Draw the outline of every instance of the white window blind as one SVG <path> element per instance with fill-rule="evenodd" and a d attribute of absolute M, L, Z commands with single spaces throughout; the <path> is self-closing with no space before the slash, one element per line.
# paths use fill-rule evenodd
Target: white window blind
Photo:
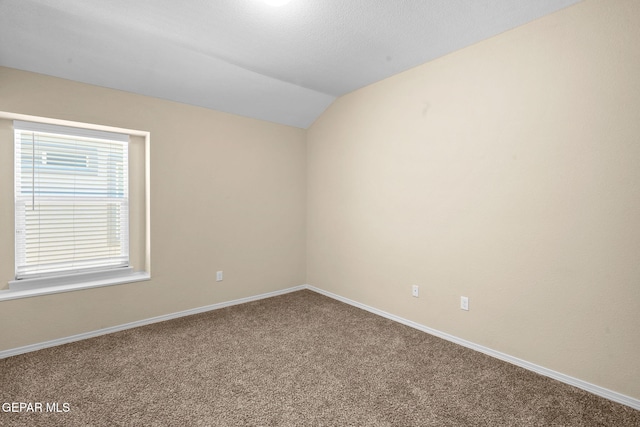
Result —
<path fill-rule="evenodd" d="M 14 121 L 15 149 L 16 279 L 127 267 L 129 263 L 128 190 L 128 135 L 108 132 L 30 122 Z"/>

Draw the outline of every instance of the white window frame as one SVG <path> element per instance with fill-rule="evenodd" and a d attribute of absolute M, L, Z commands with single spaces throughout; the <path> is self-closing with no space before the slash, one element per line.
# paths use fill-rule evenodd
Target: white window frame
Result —
<path fill-rule="evenodd" d="M 150 133 L 143 131 L 89 124 L 18 114 L 0 111 L 0 119 L 17 120 L 39 123 L 43 126 L 49 125 L 64 126 L 87 130 L 91 132 L 113 132 L 136 136 L 142 136 L 145 140 L 145 157 L 144 161 L 145 191 L 144 199 L 145 217 L 145 224 L 144 264 L 137 272 L 131 267 L 100 271 L 91 271 L 56 274 L 49 276 L 9 280 L 9 290 L 0 290 L 0 301 L 49 294 L 72 291 L 83 289 L 143 281 L 150 279 Z"/>
<path fill-rule="evenodd" d="M 123 275 L 129 266 L 129 135 L 16 120 L 14 124 L 15 188 L 15 277 L 18 284 L 24 279 L 41 278 L 89 272 L 119 270 Z"/>

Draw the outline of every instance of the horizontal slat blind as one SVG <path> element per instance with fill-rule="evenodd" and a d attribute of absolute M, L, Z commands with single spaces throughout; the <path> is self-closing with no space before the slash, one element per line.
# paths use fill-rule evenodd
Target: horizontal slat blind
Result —
<path fill-rule="evenodd" d="M 25 122 L 15 121 L 15 175 L 16 243 L 16 279 L 99 269 L 124 267 L 129 265 L 128 221 L 128 135 Z"/>

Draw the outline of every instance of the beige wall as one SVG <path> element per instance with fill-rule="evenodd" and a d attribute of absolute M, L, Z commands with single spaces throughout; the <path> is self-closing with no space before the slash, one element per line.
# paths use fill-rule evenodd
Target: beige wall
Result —
<path fill-rule="evenodd" d="M 640 51 L 640 2 L 633 0 L 588 0 L 560 12 L 357 91 L 337 100 L 308 131 L 308 283 L 456 336 L 636 398 L 640 398 Z M 458 308 L 461 294 L 470 297 L 470 312 Z M 411 298 L 411 284 L 420 284 L 420 298 Z"/>
<path fill-rule="evenodd" d="M 306 150 L 303 130 L 132 94 L 0 67 L 0 111 L 26 114 L 151 132 L 151 281 L 0 302 L 0 351 L 179 311 L 296 286 L 305 283 L 305 254 Z M 13 139 L 11 126 L 0 122 L 0 242 L 13 242 Z M 13 277 L 13 249 L 12 243 L 0 246 L 0 289 Z M 224 270 L 224 282 L 215 282 L 216 270 Z"/>
<path fill-rule="evenodd" d="M 505 353 L 640 399 L 640 315 L 640 142 L 640 49 L 640 2 L 632 0 L 588 0 L 573 7 L 340 98 L 307 132 L 296 129 L 165 101 L 0 67 L 0 111 L 19 113 L 151 131 L 152 205 L 151 228 L 153 279 L 146 282 L 0 302 L 0 351 L 155 316 L 298 285 L 307 283 Z M 13 240 L 12 129 L 0 125 L 0 242 Z M 12 245 L 0 245 L 0 282 L 11 280 L 13 265 Z M 470 297 L 470 312 L 459 310 L 459 296 Z M 420 299 L 410 297 L 411 284 L 420 284 Z M 215 283 L 214 271 L 225 270 L 225 281 Z"/>

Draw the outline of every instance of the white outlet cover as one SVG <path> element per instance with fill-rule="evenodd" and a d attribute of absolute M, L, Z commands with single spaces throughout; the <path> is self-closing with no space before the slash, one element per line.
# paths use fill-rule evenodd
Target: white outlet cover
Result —
<path fill-rule="evenodd" d="M 417 297 L 419 296 L 419 286 L 417 285 L 413 285 L 412 288 L 412 296 Z"/>
<path fill-rule="evenodd" d="M 216 274 L 216 281 L 222 281 L 223 279 L 223 271 L 218 271 Z"/>
<path fill-rule="evenodd" d="M 469 302 L 468 297 L 462 296 L 461 297 L 460 302 L 460 306 L 462 310 L 464 310 L 468 311 L 469 309 Z"/>

